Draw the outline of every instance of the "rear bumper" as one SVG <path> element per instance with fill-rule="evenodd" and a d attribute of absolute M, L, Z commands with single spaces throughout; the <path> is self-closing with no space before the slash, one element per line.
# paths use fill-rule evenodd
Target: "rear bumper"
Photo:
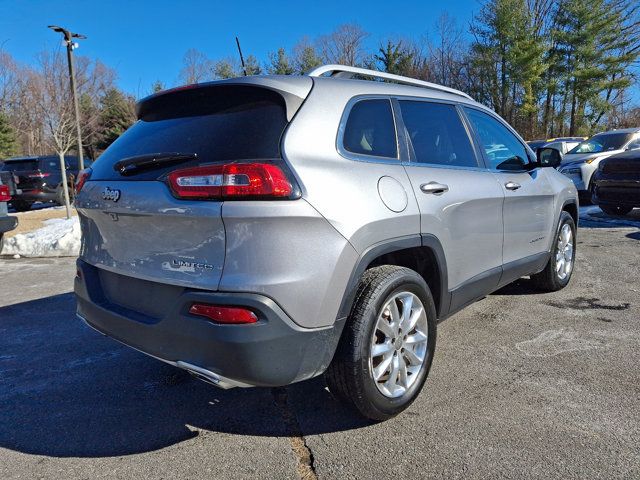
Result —
<path fill-rule="evenodd" d="M 33 202 L 38 201 L 43 201 L 43 202 L 56 200 L 57 197 L 55 192 L 51 192 L 38 190 L 21 190 L 21 193 L 17 193 L 12 199 L 12 200 Z"/>
<path fill-rule="evenodd" d="M 10 231 L 16 228 L 18 224 L 18 219 L 13 216 L 0 216 L 0 234 Z"/>
<path fill-rule="evenodd" d="M 319 329 L 305 329 L 297 326 L 273 300 L 259 294 L 211 292 L 200 290 L 185 289 L 160 319 L 150 317 L 110 301 L 101 286 L 97 268 L 78 259 L 79 275 L 75 281 L 78 316 L 96 330 L 146 354 L 190 371 L 201 378 L 224 388 L 235 386 L 283 386 L 318 375 L 326 369 L 332 359 L 344 322 L 336 322 L 333 326 Z M 249 307 L 258 315 L 259 322 L 251 325 L 220 325 L 188 313 L 189 307 L 195 302 Z M 145 291 L 139 291 L 140 302 L 144 303 Z"/>

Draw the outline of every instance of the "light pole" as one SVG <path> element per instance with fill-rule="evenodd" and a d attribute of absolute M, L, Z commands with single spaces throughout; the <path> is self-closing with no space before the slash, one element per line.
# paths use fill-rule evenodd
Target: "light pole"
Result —
<path fill-rule="evenodd" d="M 71 32 L 68 30 L 58 26 L 50 25 L 49 28 L 56 32 L 62 33 L 64 38 L 64 42 L 66 46 L 69 72 L 71 93 L 75 112 L 77 134 L 78 154 L 79 165 L 80 171 L 84 169 L 83 151 L 82 142 L 79 106 L 77 97 L 74 72 L 73 49 L 78 47 L 78 44 L 73 41 L 73 39 L 86 39 L 86 36 L 76 33 Z"/>

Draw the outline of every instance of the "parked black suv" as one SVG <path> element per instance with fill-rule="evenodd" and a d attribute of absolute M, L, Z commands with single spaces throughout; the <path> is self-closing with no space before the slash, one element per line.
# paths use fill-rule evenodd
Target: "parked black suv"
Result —
<path fill-rule="evenodd" d="M 18 225 L 18 219 L 14 216 L 8 216 L 7 203 L 11 198 L 12 192 L 12 180 L 10 174 L 7 178 L 7 175 L 0 172 L 0 253 L 2 250 L 4 233 L 13 230 Z"/>
<path fill-rule="evenodd" d="M 44 202 L 54 202 L 64 206 L 64 198 L 61 169 L 59 159 L 57 155 L 13 158 L 5 160 L 0 170 L 6 172 L 12 172 L 16 185 L 16 192 L 11 201 L 12 206 L 18 211 L 25 211 L 30 209 L 32 204 L 37 201 Z M 73 186 L 77 177 L 79 168 L 77 156 L 64 156 L 67 169 L 67 183 L 69 187 L 69 194 L 73 195 Z M 85 160 L 85 165 L 89 166 L 90 162 Z"/>
<path fill-rule="evenodd" d="M 634 207 L 640 207 L 640 150 L 632 150 L 606 158 L 601 161 L 593 177 L 592 202 L 597 205 L 606 213 L 610 215 L 625 215 L 632 211 Z"/>

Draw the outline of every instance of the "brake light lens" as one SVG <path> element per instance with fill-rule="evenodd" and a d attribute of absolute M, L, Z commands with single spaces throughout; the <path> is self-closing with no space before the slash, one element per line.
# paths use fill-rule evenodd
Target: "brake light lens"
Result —
<path fill-rule="evenodd" d="M 48 172 L 36 172 L 38 173 L 29 174 L 28 177 L 31 178 L 45 178 L 50 176 L 52 174 Z"/>
<path fill-rule="evenodd" d="M 206 166 L 177 170 L 166 176 L 173 194 L 178 198 L 193 199 L 276 198 L 287 198 L 291 196 L 294 190 L 293 186 L 282 169 L 277 165 L 269 163 L 235 163 L 233 164 Z"/>
<path fill-rule="evenodd" d="M 6 185 L 0 185 L 0 202 L 5 202 L 10 201 L 11 197 L 9 189 L 10 188 Z"/>
<path fill-rule="evenodd" d="M 227 307 L 205 304 L 200 304 L 196 303 L 191 306 L 189 312 L 191 314 L 205 317 L 219 324 L 249 324 L 256 323 L 258 319 L 256 314 L 250 310 L 240 307 Z"/>
<path fill-rule="evenodd" d="M 77 178 L 75 186 L 75 190 L 76 194 L 80 192 L 84 186 L 86 182 L 90 177 L 92 172 L 92 168 L 87 168 L 85 169 L 80 171 Z"/>

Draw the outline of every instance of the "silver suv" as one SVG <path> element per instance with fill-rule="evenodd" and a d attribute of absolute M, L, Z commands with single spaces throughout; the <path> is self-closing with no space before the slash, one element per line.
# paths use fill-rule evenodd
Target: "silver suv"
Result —
<path fill-rule="evenodd" d="M 328 64 L 304 76 L 260 76 L 239 78 L 172 89 L 141 100 L 136 110 L 140 120 L 123 135 L 78 180 L 76 200 L 83 236 L 75 286 L 79 317 L 100 332 L 220 387 L 282 386 L 324 374 L 331 392 L 371 419 L 386 419 L 405 409 L 422 389 L 434 355 L 437 322 L 514 280 L 528 275 L 544 291 L 559 290 L 568 284 L 573 270 L 578 214 L 577 192 L 571 181 L 552 168 L 560 159 L 556 150 L 540 150 L 538 160 L 517 133 L 499 117 L 461 92 L 418 80 L 344 66 Z"/>

